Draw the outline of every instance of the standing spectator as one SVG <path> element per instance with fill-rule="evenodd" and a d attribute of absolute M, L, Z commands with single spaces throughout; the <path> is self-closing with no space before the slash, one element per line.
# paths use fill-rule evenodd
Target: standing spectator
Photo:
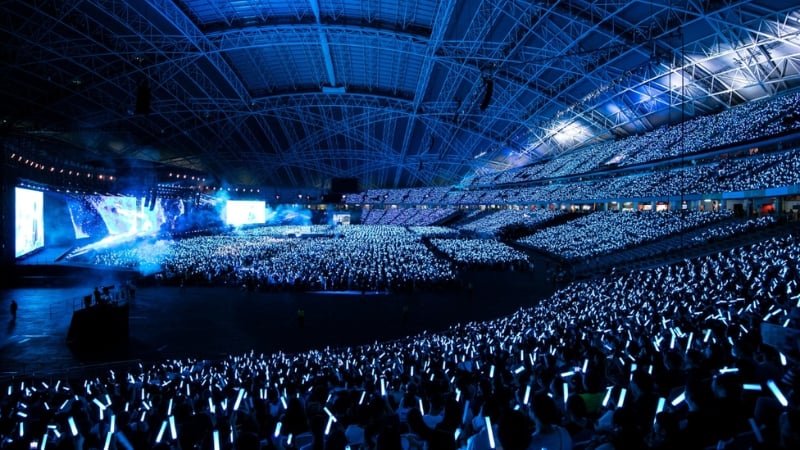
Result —
<path fill-rule="evenodd" d="M 12 317 L 12 321 L 16 320 L 17 311 L 18 309 L 18 305 L 16 301 L 12 299 L 10 305 L 10 312 Z"/>

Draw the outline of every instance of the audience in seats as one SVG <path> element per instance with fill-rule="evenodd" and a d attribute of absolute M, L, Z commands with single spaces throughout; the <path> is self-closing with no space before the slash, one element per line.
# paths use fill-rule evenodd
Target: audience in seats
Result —
<path fill-rule="evenodd" d="M 567 260 L 577 260 L 606 254 L 635 246 L 647 242 L 652 242 L 665 237 L 724 220 L 732 216 L 730 211 L 710 212 L 693 212 L 685 214 L 670 211 L 654 212 L 601 211 L 587 215 L 560 225 L 538 231 L 533 234 L 517 240 L 519 244 L 541 250 L 558 256 Z"/>
<path fill-rule="evenodd" d="M 398 226 L 376 226 L 362 225 L 337 227 L 336 234 L 328 237 L 301 238 L 292 233 L 276 235 L 265 228 L 257 228 L 226 235 L 196 237 L 174 241 L 159 241 L 146 245 L 140 243 L 130 248 L 107 250 L 93 254 L 93 263 L 102 265 L 134 268 L 144 272 L 159 271 L 168 283 L 181 281 L 191 284 L 227 284 L 262 290 L 386 290 L 407 291 L 417 289 L 441 289 L 455 283 L 456 273 L 449 261 L 436 257 L 421 240 L 420 236 Z"/>
<path fill-rule="evenodd" d="M 394 341 L 347 348 L 328 348 L 296 354 L 251 352 L 218 360 L 175 359 L 137 364 L 84 378 L 35 375 L 2 382 L 0 431 L 4 448 L 28 447 L 31 441 L 54 448 L 133 448 L 213 448 L 216 440 L 221 448 L 345 448 L 399 448 L 402 444 L 432 448 L 576 448 L 580 449 L 757 448 L 794 449 L 798 443 L 800 386 L 796 354 L 783 354 L 763 342 L 761 323 L 788 329 L 800 327 L 800 237 L 791 233 L 750 246 L 657 268 L 569 284 L 538 304 L 497 319 L 459 324 L 440 332 L 428 332 Z"/>
<path fill-rule="evenodd" d="M 534 229 L 562 213 L 560 211 L 543 209 L 529 210 L 521 210 L 506 209 L 488 213 L 467 223 L 457 226 L 458 229 L 479 235 L 486 236 L 496 236 L 505 228 L 511 226 L 521 226 Z"/>

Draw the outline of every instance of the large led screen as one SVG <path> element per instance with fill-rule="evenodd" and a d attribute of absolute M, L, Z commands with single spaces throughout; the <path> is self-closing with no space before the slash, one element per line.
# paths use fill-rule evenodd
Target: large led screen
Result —
<path fill-rule="evenodd" d="M 15 192 L 15 256 L 19 257 L 44 246 L 44 226 L 43 203 L 43 192 L 16 187 Z"/>
<path fill-rule="evenodd" d="M 266 221 L 266 205 L 264 201 L 228 200 L 225 206 L 224 216 L 226 225 L 239 226 L 249 224 L 264 224 Z"/>
<path fill-rule="evenodd" d="M 334 225 L 350 225 L 351 221 L 351 217 L 349 213 L 337 213 L 333 214 L 333 219 Z"/>
<path fill-rule="evenodd" d="M 129 196 L 75 195 L 67 201 L 75 233 L 76 239 L 91 238 L 102 238 L 108 236 L 140 236 L 154 234 L 165 229 L 171 230 L 178 219 L 184 212 L 184 206 L 182 201 L 178 199 L 157 199 L 151 206 L 146 199 Z"/>

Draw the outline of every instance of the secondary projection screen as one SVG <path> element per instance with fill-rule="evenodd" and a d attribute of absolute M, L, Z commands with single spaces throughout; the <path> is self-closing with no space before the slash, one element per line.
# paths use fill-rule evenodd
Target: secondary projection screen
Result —
<path fill-rule="evenodd" d="M 225 207 L 224 216 L 226 225 L 238 226 L 250 224 L 264 224 L 266 220 L 266 203 L 263 201 L 228 200 Z"/>
<path fill-rule="evenodd" d="M 334 225 L 350 225 L 351 221 L 351 218 L 350 213 L 337 213 L 333 214 L 333 219 Z"/>
<path fill-rule="evenodd" d="M 128 196 L 74 195 L 67 198 L 67 203 L 75 233 L 75 239 L 92 238 L 103 238 L 107 236 L 139 236 L 155 234 L 163 230 L 173 230 L 180 217 L 184 214 L 184 205 L 181 199 L 158 199 L 151 205 L 143 198 Z"/>
<path fill-rule="evenodd" d="M 17 187 L 15 191 L 15 257 L 19 257 L 44 246 L 44 235 L 43 192 Z"/>

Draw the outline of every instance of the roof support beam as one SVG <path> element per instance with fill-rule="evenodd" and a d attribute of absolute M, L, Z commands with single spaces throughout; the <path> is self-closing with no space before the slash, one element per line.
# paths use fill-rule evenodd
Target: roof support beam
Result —
<path fill-rule="evenodd" d="M 175 0 L 146 0 L 153 10 L 157 11 L 177 29 L 191 43 L 211 62 L 216 70 L 220 73 L 239 99 L 246 104 L 250 102 L 250 95 L 245 86 L 241 83 L 240 79 L 229 65 L 221 56 L 205 36 L 197 27 L 176 4 Z"/>
<path fill-rule="evenodd" d="M 326 68 L 329 84 L 333 87 L 337 86 L 337 82 L 332 59 L 330 47 L 321 20 L 320 8 L 318 0 L 308 0 L 313 11 L 317 25 L 321 49 Z"/>
<path fill-rule="evenodd" d="M 401 153 L 400 160 L 405 159 L 417 121 L 417 114 L 425 97 L 436 60 L 435 56 L 438 49 L 441 45 L 450 20 L 452 16 L 455 6 L 455 0 L 447 0 L 440 3 L 437 12 L 434 16 L 436 18 L 431 36 L 425 49 L 425 54 L 416 89 L 412 107 L 412 112 L 407 125 L 401 148 Z M 395 175 L 393 186 L 398 188 L 402 171 L 398 169 Z"/>

